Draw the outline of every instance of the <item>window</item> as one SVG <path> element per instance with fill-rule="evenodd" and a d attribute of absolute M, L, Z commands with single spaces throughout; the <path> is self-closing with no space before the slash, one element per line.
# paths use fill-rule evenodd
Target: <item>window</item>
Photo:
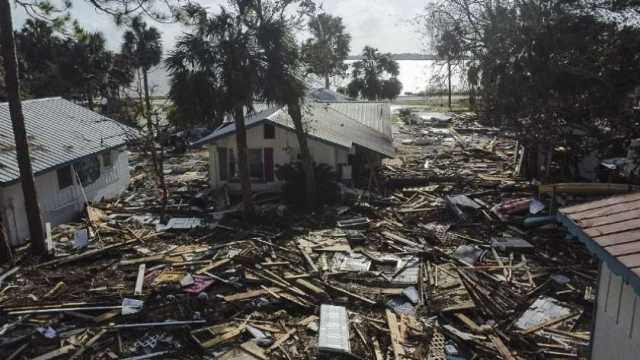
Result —
<path fill-rule="evenodd" d="M 113 162 L 112 153 L 113 152 L 109 151 L 102 154 L 102 161 L 103 167 L 108 168 L 112 168 L 113 166 Z"/>
<path fill-rule="evenodd" d="M 264 177 L 263 154 L 262 149 L 249 149 L 248 151 L 249 173 L 250 177 L 254 178 L 263 179 Z"/>
<path fill-rule="evenodd" d="M 275 139 L 275 126 L 271 124 L 265 124 L 264 127 L 264 139 Z"/>
<path fill-rule="evenodd" d="M 72 175 L 71 166 L 65 166 L 57 170 L 57 174 L 59 189 L 61 190 L 73 185 L 73 179 Z"/>
<path fill-rule="evenodd" d="M 85 187 L 92 184 L 97 180 L 98 180 L 101 174 L 100 171 L 100 163 L 97 156 L 90 156 L 79 161 L 73 165 L 77 173 L 80 180 L 81 184 Z"/>

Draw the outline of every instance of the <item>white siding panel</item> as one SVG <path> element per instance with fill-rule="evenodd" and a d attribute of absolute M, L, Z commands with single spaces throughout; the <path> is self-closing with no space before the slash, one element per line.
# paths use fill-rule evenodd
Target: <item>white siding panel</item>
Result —
<path fill-rule="evenodd" d="M 591 359 L 598 360 L 602 359 L 633 360 L 637 359 L 640 352 L 640 302 L 632 287 L 624 282 L 622 278 L 610 272 L 606 264 L 602 262 L 601 269 L 600 282 L 598 290 L 598 300 L 596 312 L 596 321 L 594 329 Z"/>

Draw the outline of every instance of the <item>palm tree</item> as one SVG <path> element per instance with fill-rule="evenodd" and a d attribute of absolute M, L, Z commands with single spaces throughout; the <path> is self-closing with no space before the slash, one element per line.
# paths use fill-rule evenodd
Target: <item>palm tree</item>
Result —
<path fill-rule="evenodd" d="M 19 78 L 11 12 L 11 6 L 8 0 L 0 0 L 0 54 L 3 59 L 6 88 L 16 147 L 17 159 L 20 172 L 20 178 L 24 199 L 31 240 L 30 250 L 36 255 L 42 255 L 46 253 L 45 239 L 34 179 L 22 107 Z"/>
<path fill-rule="evenodd" d="M 238 172 L 241 184 L 244 218 L 248 219 L 253 211 L 248 164 L 247 141 L 245 122 L 245 114 L 252 111 L 256 92 L 258 73 L 258 58 L 254 38 L 249 28 L 247 20 L 249 9 L 239 0 L 233 13 L 223 8 L 218 15 L 209 16 L 203 8 L 195 6 L 190 8 L 195 31 L 179 38 L 175 49 L 165 62 L 174 80 L 178 77 L 199 72 L 201 78 L 206 78 L 210 86 L 219 96 L 215 101 L 220 112 L 234 117 L 238 163 Z"/>
<path fill-rule="evenodd" d="M 151 111 L 150 93 L 148 79 L 148 73 L 151 68 L 159 64 L 161 60 L 162 52 L 161 33 L 154 27 L 148 27 L 142 18 L 138 16 L 131 19 L 130 29 L 124 33 L 121 53 L 130 59 L 132 65 L 141 71 L 143 80 L 145 107 L 144 115 L 147 121 L 147 127 L 150 134 L 153 134 L 153 127 Z"/>
<path fill-rule="evenodd" d="M 178 79 L 197 75 L 200 80 L 207 79 L 212 92 L 217 94 L 217 111 L 234 117 L 238 158 L 238 168 L 242 191 L 245 219 L 252 213 L 251 184 L 249 179 L 245 121 L 245 115 L 253 111 L 253 106 L 256 99 L 286 107 L 294 122 L 300 145 L 307 182 L 309 204 L 315 205 L 315 177 L 313 171 L 313 163 L 307 143 L 302 120 L 302 103 L 305 93 L 305 86 L 298 73 L 301 65 L 299 51 L 290 30 L 293 22 L 286 19 L 287 7 L 294 2 L 277 2 L 269 0 L 234 0 L 232 11 L 222 8 L 219 14 L 209 17 L 204 9 L 199 7 L 189 7 L 195 32 L 180 37 L 176 47 L 166 62 L 174 84 L 179 84 Z"/>
<path fill-rule="evenodd" d="M 299 144 L 303 169 L 305 176 L 305 184 L 306 206 L 309 213 L 316 207 L 317 191 L 314 164 L 308 144 L 302 117 L 302 105 L 305 95 L 306 87 L 301 75 L 302 71 L 302 61 L 300 52 L 294 36 L 291 31 L 291 26 L 284 17 L 266 16 L 262 13 L 262 17 L 273 19 L 271 21 L 262 23 L 257 30 L 258 43 L 262 49 L 263 63 L 267 65 L 262 72 L 259 90 L 264 101 L 271 102 L 287 107 L 288 112 L 293 121 L 296 135 Z"/>
<path fill-rule="evenodd" d="M 161 33 L 154 27 L 149 27 L 139 15 L 131 19 L 130 29 L 125 32 L 123 36 L 123 42 L 121 52 L 129 61 L 131 65 L 142 73 L 143 81 L 144 101 L 143 114 L 146 119 L 148 138 L 147 143 L 151 154 L 152 164 L 159 186 L 162 191 L 162 210 L 161 220 L 164 221 L 164 212 L 168 199 L 167 188 L 164 176 L 163 159 L 159 159 L 156 149 L 154 130 L 153 112 L 152 110 L 148 77 L 149 70 L 161 62 L 162 52 Z"/>
<path fill-rule="evenodd" d="M 345 29 L 341 17 L 335 17 L 331 15 L 323 13 L 312 17 L 308 25 L 312 38 L 307 40 L 303 46 L 303 52 L 306 63 L 311 73 L 321 76 L 325 79 L 325 88 L 330 89 L 330 76 L 341 74 L 346 71 L 347 66 L 344 62 L 350 51 L 351 34 L 345 33 Z"/>

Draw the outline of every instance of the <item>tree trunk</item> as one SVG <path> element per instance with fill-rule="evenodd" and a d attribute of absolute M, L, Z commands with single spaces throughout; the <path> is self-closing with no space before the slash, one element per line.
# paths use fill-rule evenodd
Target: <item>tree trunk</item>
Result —
<path fill-rule="evenodd" d="M 244 111 L 243 107 L 237 107 L 235 110 L 234 122 L 235 120 L 238 164 L 238 169 L 241 186 L 243 206 L 243 215 L 246 222 L 249 219 L 253 213 L 252 195 L 251 184 L 249 174 L 247 144 L 247 136 L 246 132 Z"/>
<path fill-rule="evenodd" d="M 45 239 L 32 168 L 20 95 L 20 87 L 18 73 L 17 59 L 11 14 L 10 0 L 0 0 L 0 49 L 4 63 L 6 88 L 16 146 L 17 159 L 20 172 L 20 178 L 25 204 L 26 213 L 29 225 L 32 253 L 36 255 L 46 255 Z"/>
<path fill-rule="evenodd" d="M 307 142 L 307 138 L 302 121 L 302 114 L 299 102 L 293 102 L 288 105 L 288 112 L 293 121 L 298 142 L 300 147 L 302 164 L 305 175 L 305 185 L 306 205 L 307 211 L 311 212 L 316 208 L 317 191 L 317 187 L 313 159 Z"/>
<path fill-rule="evenodd" d="M 452 75 L 451 70 L 451 61 L 450 58 L 447 62 L 448 80 L 448 105 L 449 111 L 452 111 L 452 86 L 451 79 Z"/>
<path fill-rule="evenodd" d="M 145 107 L 144 115 L 147 121 L 148 141 L 149 148 L 151 155 L 153 168 L 155 173 L 159 184 L 164 175 L 160 173 L 163 170 L 159 168 L 159 163 L 156 150 L 155 143 L 154 129 L 153 125 L 152 112 L 149 89 L 148 80 L 148 73 L 146 69 L 142 69 L 143 77 L 143 82 Z"/>
<path fill-rule="evenodd" d="M 325 78 L 325 89 L 329 90 L 330 88 L 330 76 L 328 72 L 325 72 L 324 76 Z"/>

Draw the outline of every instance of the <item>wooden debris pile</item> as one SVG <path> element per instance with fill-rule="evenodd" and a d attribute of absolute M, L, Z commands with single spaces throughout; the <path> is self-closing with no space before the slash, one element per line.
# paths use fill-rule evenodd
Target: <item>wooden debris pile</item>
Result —
<path fill-rule="evenodd" d="M 387 165 L 385 193 L 364 195 L 355 203 L 325 208 L 312 216 L 279 216 L 274 212 L 261 216 L 252 227 L 238 221 L 231 212 L 221 212 L 211 198 L 195 206 L 192 199 L 206 187 L 195 173 L 172 181 L 174 193 L 166 211 L 174 221 L 158 227 L 161 207 L 142 178 L 135 174 L 131 192 L 121 200 L 88 208 L 85 222 L 55 228 L 52 234 L 56 251 L 53 259 L 37 264 L 26 259 L 0 274 L 0 359 L 150 359 L 154 358 L 241 359 L 513 359 L 586 357 L 597 270 L 588 253 L 578 243 L 567 240 L 565 231 L 552 221 L 550 206 L 512 175 L 516 145 L 484 130 L 460 126 L 473 120 L 453 118 L 454 130 L 430 145 L 401 144 L 399 158 Z M 404 131 L 438 133 L 426 124 L 404 125 Z"/>

